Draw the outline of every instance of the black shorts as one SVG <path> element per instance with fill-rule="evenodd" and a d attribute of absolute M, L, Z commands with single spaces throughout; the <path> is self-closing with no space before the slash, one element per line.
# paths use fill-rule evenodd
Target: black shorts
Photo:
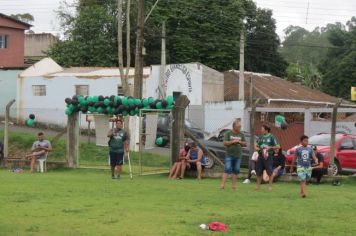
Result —
<path fill-rule="evenodd" d="M 256 172 L 257 176 L 261 176 L 263 175 L 263 171 L 266 170 L 267 174 L 270 176 L 272 175 L 273 171 L 273 159 L 272 155 L 269 154 L 267 158 L 268 159 L 263 158 L 262 154 L 259 154 L 258 159 L 256 165 Z"/>
<path fill-rule="evenodd" d="M 113 166 L 118 166 L 123 165 L 123 159 L 124 153 L 119 153 L 111 152 L 109 153 L 110 155 L 110 165 Z"/>
<path fill-rule="evenodd" d="M 192 170 L 197 171 L 197 167 L 196 163 L 190 163 L 190 168 L 188 169 Z M 202 169 L 204 170 L 205 169 L 205 165 L 202 165 Z"/>

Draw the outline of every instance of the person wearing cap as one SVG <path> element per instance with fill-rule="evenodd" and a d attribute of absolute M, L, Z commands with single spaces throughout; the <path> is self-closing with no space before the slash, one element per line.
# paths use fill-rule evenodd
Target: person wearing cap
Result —
<path fill-rule="evenodd" d="M 326 170 L 323 165 L 324 158 L 322 154 L 318 152 L 317 151 L 317 146 L 313 145 L 312 144 L 312 148 L 318 161 L 318 163 L 315 163 L 315 162 L 313 159 L 311 163 L 312 165 L 312 175 L 311 177 L 316 179 L 316 183 L 319 184 L 322 178 L 322 177 L 326 172 Z"/>
<path fill-rule="evenodd" d="M 50 141 L 44 139 L 44 134 L 43 132 L 39 132 L 38 135 L 38 140 L 33 143 L 31 150 L 31 154 L 26 155 L 26 157 L 31 159 L 31 163 L 30 165 L 31 169 L 31 173 L 33 173 L 35 168 L 35 164 L 37 159 L 43 159 L 47 158 L 47 156 L 48 152 L 52 151 L 52 147 Z"/>
<path fill-rule="evenodd" d="M 202 179 L 202 171 L 205 167 L 206 163 L 206 160 L 203 151 L 199 148 L 197 147 L 196 143 L 192 143 L 190 146 L 190 149 L 187 155 L 187 161 L 189 165 L 189 169 L 198 171 L 197 172 L 197 179 L 200 180 Z"/>
<path fill-rule="evenodd" d="M 190 147 L 189 143 L 186 142 L 184 145 L 184 148 L 181 149 L 179 154 L 179 158 L 177 162 L 174 163 L 170 171 L 169 176 L 170 179 L 183 179 L 184 177 L 185 170 L 187 166 L 188 157 L 187 156 L 190 149 Z M 179 178 L 178 176 L 179 174 Z"/>

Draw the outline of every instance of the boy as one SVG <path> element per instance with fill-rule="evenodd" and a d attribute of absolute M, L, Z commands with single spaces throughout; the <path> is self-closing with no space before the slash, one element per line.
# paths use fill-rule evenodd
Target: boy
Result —
<path fill-rule="evenodd" d="M 301 144 L 301 146 L 296 149 L 295 158 L 294 156 L 293 163 L 294 163 L 296 158 L 297 162 L 297 173 L 300 180 L 300 185 L 301 191 L 300 193 L 302 198 L 306 198 L 306 183 L 311 177 L 312 172 L 311 163 L 311 158 L 313 158 L 314 162 L 314 163 L 318 163 L 318 161 L 312 148 L 308 146 L 308 136 L 304 135 L 300 138 Z"/>

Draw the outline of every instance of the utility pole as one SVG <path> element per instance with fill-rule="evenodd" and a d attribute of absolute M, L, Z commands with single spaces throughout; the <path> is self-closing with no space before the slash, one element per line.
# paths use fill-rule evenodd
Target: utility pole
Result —
<path fill-rule="evenodd" d="M 138 0 L 138 14 L 137 21 L 136 42 L 135 63 L 134 88 L 134 97 L 137 98 L 142 98 L 143 75 L 143 41 L 144 21 L 145 17 L 144 14 L 145 4 L 145 0 Z"/>
<path fill-rule="evenodd" d="M 164 74 L 166 67 L 166 25 L 164 21 L 162 24 L 162 36 L 161 55 L 161 63 L 160 72 L 159 91 L 159 96 L 162 100 L 163 99 L 166 97 L 166 93 L 164 83 Z"/>
<path fill-rule="evenodd" d="M 243 25 L 241 30 L 240 37 L 240 55 L 239 72 L 239 100 L 243 101 L 245 100 L 244 91 L 244 50 L 245 38 L 244 31 L 244 27 Z"/>

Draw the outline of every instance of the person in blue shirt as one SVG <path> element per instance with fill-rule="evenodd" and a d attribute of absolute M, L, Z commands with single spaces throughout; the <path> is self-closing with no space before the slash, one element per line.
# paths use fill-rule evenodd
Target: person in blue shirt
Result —
<path fill-rule="evenodd" d="M 298 177 L 300 181 L 300 194 L 303 199 L 307 196 L 306 191 L 306 184 L 308 180 L 310 180 L 312 172 L 311 159 L 313 159 L 314 163 L 318 163 L 318 161 L 313 150 L 308 144 L 309 139 L 308 136 L 304 135 L 300 138 L 301 142 L 301 146 L 296 149 L 295 156 L 292 163 L 295 163 L 295 159 L 296 160 L 297 166 L 297 171 Z"/>
<path fill-rule="evenodd" d="M 190 147 L 190 149 L 187 156 L 188 162 L 191 170 L 197 170 L 197 179 L 200 180 L 202 179 L 202 171 L 205 167 L 206 163 L 206 160 L 203 151 L 197 147 L 198 146 L 194 143 L 192 143 Z"/>

